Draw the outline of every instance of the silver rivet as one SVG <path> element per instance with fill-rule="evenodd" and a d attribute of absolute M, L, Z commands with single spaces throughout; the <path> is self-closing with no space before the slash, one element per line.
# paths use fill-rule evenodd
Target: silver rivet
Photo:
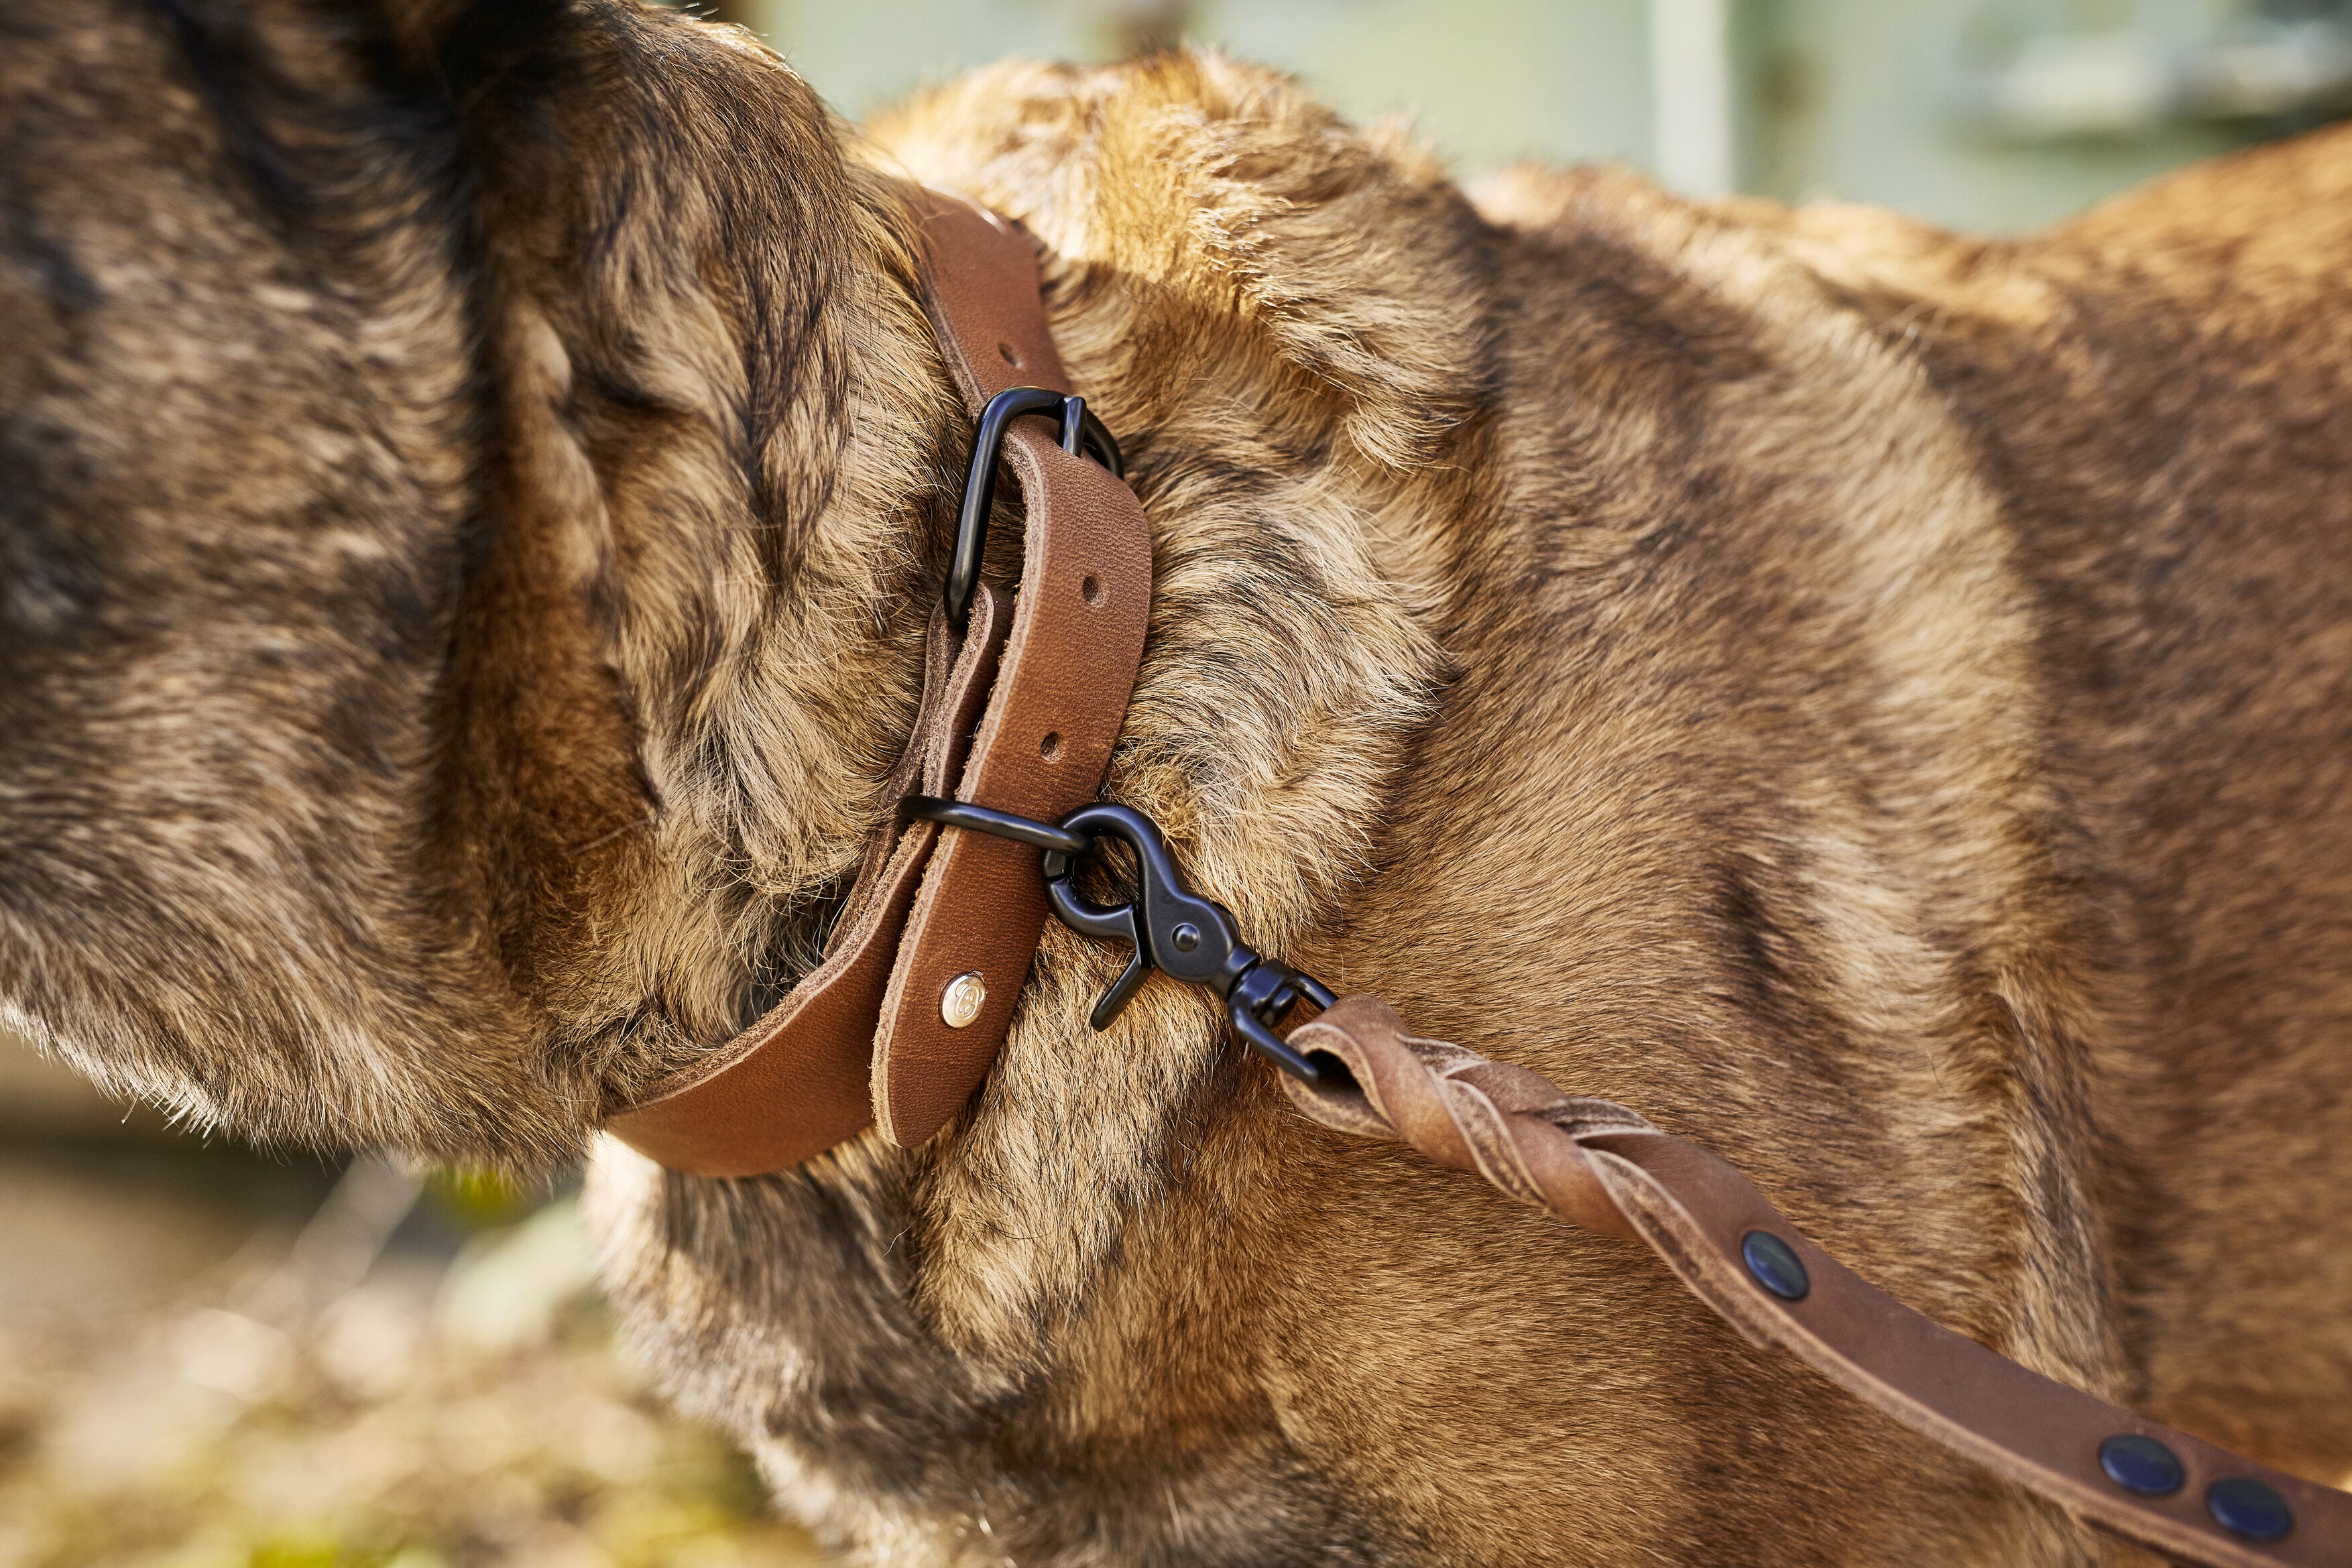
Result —
<path fill-rule="evenodd" d="M 1199 946 L 1201 936 L 1198 927 L 1189 923 L 1177 925 L 1171 934 L 1172 945 L 1178 951 L 1190 953 Z"/>
<path fill-rule="evenodd" d="M 978 1017 L 986 998 L 984 981 L 981 972 L 971 971 L 958 976 L 949 982 L 941 997 L 940 1011 L 943 1021 L 950 1028 L 961 1029 L 971 1025 Z"/>

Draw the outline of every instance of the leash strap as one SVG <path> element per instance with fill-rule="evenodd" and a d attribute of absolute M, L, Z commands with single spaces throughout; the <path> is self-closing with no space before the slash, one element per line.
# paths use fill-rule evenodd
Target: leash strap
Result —
<path fill-rule="evenodd" d="M 2352 1496 L 2262 1467 L 2034 1373 L 1901 1305 L 1814 1246 L 1729 1165 L 1612 1103 L 1568 1096 L 1540 1075 L 1448 1043 L 1410 1037 L 1385 1002 L 1351 995 L 1287 1036 L 1294 1051 L 1338 1059 L 1353 1078 L 1284 1079 L 1294 1104 L 1325 1127 L 1407 1145 L 1436 1164 L 1477 1174 L 1507 1196 L 1591 1230 L 1646 1243 L 1685 1286 L 1754 1343 L 1778 1345 L 1915 1431 L 2091 1521 L 2189 1563 L 2232 1568 L 2352 1563 Z"/>
<path fill-rule="evenodd" d="M 927 640 L 925 693 L 890 794 L 940 796 L 1032 817 L 1060 818 L 1097 795 L 1133 686 L 1150 605 L 1149 529 L 1139 501 L 1112 471 L 1079 454 L 1100 433 L 1076 399 L 1023 390 L 1067 384 L 1044 311 L 1031 245 L 1005 224 L 942 192 L 915 195 L 924 244 L 926 299 L 948 366 L 983 435 L 1001 434 L 1003 458 L 1019 484 L 1025 509 L 1022 576 L 1013 600 L 983 585 L 935 613 Z M 741 1176 L 784 1169 L 874 1124 L 901 1146 L 923 1143 L 968 1101 L 999 1052 L 1049 910 L 1033 852 L 995 838 L 893 820 L 869 852 L 823 963 L 767 1014 L 689 1072 L 660 1083 L 605 1127 L 664 1166 L 698 1176 Z M 957 559 L 976 568 L 989 487 L 967 509 Z M 975 452 L 975 468 L 991 475 L 997 447 Z M 1015 414 L 1060 410 L 1060 428 Z"/>

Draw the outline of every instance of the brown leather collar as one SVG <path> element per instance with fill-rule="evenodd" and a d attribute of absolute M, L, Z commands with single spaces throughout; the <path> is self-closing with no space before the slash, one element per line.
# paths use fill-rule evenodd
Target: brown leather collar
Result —
<path fill-rule="evenodd" d="M 781 1170 L 875 1125 L 901 1146 L 923 1143 L 966 1103 L 998 1055 L 1049 910 L 1033 848 L 917 821 L 883 829 L 843 911 L 823 962 L 777 1006 L 690 1072 L 658 1084 L 606 1129 L 667 1167 L 698 1176 L 738 1176 Z M 1151 587 L 1149 528 L 1135 496 L 1107 469 L 1057 444 L 1047 424 L 1033 416 L 1005 425 L 1003 450 L 1025 502 L 1024 561 L 1016 600 L 981 586 L 961 629 L 942 608 L 929 629 L 923 699 L 891 794 L 942 795 L 1054 821 L 1097 796 L 1139 667 Z M 1016 388 L 1067 386 L 1040 298 L 1034 252 L 1021 234 L 961 199 L 920 192 L 927 303 L 948 364 L 976 422 L 992 400 Z"/>

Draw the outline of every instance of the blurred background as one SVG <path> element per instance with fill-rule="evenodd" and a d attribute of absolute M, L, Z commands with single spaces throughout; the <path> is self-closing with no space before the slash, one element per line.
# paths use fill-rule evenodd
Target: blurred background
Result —
<path fill-rule="evenodd" d="M 800 1531 L 768 1516 L 750 1470 L 722 1440 L 667 1416 L 610 1333 L 568 1191 L 513 1192 L 474 1177 L 266 1158 L 110 1103 L 0 1034 L 0 1568 L 792 1568 L 819 1561 Z M 1521 158 L 1623 160 L 1685 192 L 1876 202 L 1955 226 L 2004 233 L 2042 225 L 2179 162 L 2316 124 L 2352 110 L 2352 0 L 741 0 L 717 8 L 763 35 L 853 117 L 922 83 L 1010 53 L 1094 60 L 1188 37 L 1291 69 L 1354 117 L 1409 113 L 1463 173 Z"/>
<path fill-rule="evenodd" d="M 1741 191 L 1794 201 L 1820 196 L 1885 204 L 1953 226 L 2006 232 L 2041 225 L 2179 162 L 2334 118 L 2352 106 L 2352 0 L 737 0 L 718 9 L 766 37 L 843 111 L 856 117 L 919 84 L 1010 53 L 1091 61 L 1185 37 L 1292 70 L 1353 117 L 1409 112 L 1463 172 L 1527 158 L 1627 161 L 1691 195 Z"/>

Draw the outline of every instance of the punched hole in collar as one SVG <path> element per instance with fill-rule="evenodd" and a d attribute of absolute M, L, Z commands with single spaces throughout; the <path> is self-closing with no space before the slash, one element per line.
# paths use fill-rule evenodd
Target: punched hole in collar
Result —
<path fill-rule="evenodd" d="M 1023 368 L 1024 361 L 1011 344 L 1000 341 L 998 351 L 1001 357 L 1010 365 L 1015 368 Z"/>
<path fill-rule="evenodd" d="M 1091 607 L 1100 607 L 1107 596 L 1101 581 L 1097 576 L 1088 575 L 1081 582 L 1081 592 L 1085 602 Z"/>
<path fill-rule="evenodd" d="M 1046 761 L 1054 761 L 1057 759 L 1062 748 L 1062 738 L 1057 732 L 1047 732 L 1040 742 L 1040 755 Z"/>

